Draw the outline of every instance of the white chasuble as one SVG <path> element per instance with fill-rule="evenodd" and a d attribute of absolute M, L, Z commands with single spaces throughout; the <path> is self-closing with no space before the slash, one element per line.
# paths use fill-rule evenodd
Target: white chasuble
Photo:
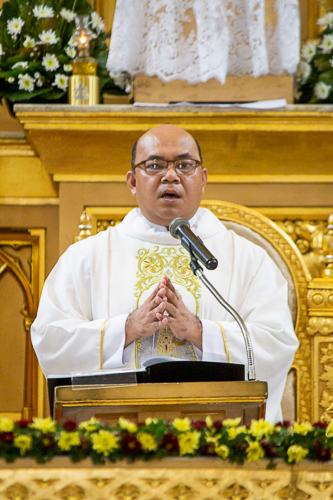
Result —
<path fill-rule="evenodd" d="M 146 356 L 160 355 L 185 359 L 241 363 L 247 366 L 246 351 L 242 334 L 237 324 L 189 269 L 189 255 L 167 231 L 160 231 L 148 223 L 141 215 L 138 209 L 133 209 L 121 224 L 73 245 L 63 254 L 45 282 L 37 317 L 31 328 L 32 342 L 45 375 L 69 375 L 74 371 L 95 371 L 101 368 L 117 368 L 127 363 L 127 368 L 136 368 Z M 246 323 L 252 340 L 257 380 L 268 381 L 268 396 L 266 418 L 273 422 L 281 418 L 280 404 L 286 379 L 298 342 L 294 332 L 287 300 L 287 284 L 279 270 L 263 249 L 229 230 L 207 209 L 199 209 L 191 224 L 192 231 L 199 236 L 219 262 L 215 271 L 204 271 L 207 277 L 221 294 L 239 313 Z M 142 304 L 158 284 L 164 274 L 168 275 L 189 310 L 200 318 L 203 326 L 202 351 L 188 342 L 175 338 L 169 328 L 160 329 L 149 339 L 138 340 L 125 348 L 125 323 L 129 314 Z"/>

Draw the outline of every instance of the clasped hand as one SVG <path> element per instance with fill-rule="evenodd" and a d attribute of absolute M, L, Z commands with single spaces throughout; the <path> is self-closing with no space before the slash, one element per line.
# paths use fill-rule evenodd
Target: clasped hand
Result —
<path fill-rule="evenodd" d="M 140 337 L 149 337 L 153 335 L 155 331 L 168 325 L 174 334 L 178 339 L 187 340 L 202 350 L 202 326 L 200 320 L 188 310 L 181 297 L 176 291 L 170 279 L 165 275 L 152 293 L 139 308 L 128 316 L 125 327 L 125 347 L 135 340 Z"/>

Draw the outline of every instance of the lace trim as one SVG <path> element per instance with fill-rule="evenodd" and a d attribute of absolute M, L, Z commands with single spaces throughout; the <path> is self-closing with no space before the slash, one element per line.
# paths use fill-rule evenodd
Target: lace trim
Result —
<path fill-rule="evenodd" d="M 142 0 L 138 3 L 131 0 L 117 0 L 107 67 L 110 71 L 117 72 L 126 71 L 135 76 L 140 74 L 155 75 L 166 82 L 176 79 L 186 80 L 190 83 L 203 82 L 216 77 L 221 83 L 225 82 L 226 75 L 252 75 L 256 77 L 267 73 L 280 74 L 284 71 L 295 73 L 299 60 L 300 38 L 300 28 L 298 0 Z M 274 13 L 265 21 L 265 16 L 268 11 Z"/>

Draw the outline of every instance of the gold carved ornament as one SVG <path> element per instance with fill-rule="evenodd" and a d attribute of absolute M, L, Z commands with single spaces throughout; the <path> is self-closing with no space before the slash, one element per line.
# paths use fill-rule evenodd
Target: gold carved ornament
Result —
<path fill-rule="evenodd" d="M 311 378 L 312 369 L 311 360 L 311 342 L 306 330 L 308 318 L 307 315 L 307 289 L 311 276 L 302 256 L 298 248 L 288 237 L 284 231 L 273 222 L 258 212 L 242 206 L 227 202 L 213 201 L 210 202 L 206 201 L 200 205 L 208 209 L 222 221 L 230 221 L 247 227 L 257 233 L 268 241 L 277 252 L 287 265 L 293 280 L 297 299 L 297 309 L 295 331 L 300 343 L 300 346 L 295 355 L 292 367 L 297 374 L 297 399 L 296 403 L 297 415 L 297 419 L 301 421 L 312 421 L 312 401 Z"/>
<path fill-rule="evenodd" d="M 39 299 L 39 293 L 44 276 L 44 230 L 28 230 L 27 232 L 21 233 L 16 232 L 0 233 L 0 280 L 7 271 L 12 274 L 21 289 L 23 293 L 23 305 L 20 311 L 24 318 L 23 323 L 25 334 L 25 364 L 24 387 L 24 397 L 22 415 L 23 418 L 31 418 L 41 411 L 43 396 L 41 396 L 43 389 L 39 390 L 39 385 L 38 362 L 30 340 L 30 327 L 36 316 Z M 27 262 L 30 268 L 30 274 L 24 270 L 21 259 L 14 253 L 27 246 L 31 251 L 30 256 Z"/>

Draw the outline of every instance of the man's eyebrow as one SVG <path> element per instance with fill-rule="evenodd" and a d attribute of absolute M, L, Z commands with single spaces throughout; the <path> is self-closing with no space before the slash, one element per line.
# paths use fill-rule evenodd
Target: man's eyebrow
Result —
<path fill-rule="evenodd" d="M 154 154 L 152 154 L 148 156 L 145 161 L 153 159 L 160 159 L 165 160 L 165 157 L 163 156 L 158 155 Z M 183 153 L 178 155 L 177 156 L 176 154 L 175 159 L 188 158 L 192 158 L 192 155 L 189 153 Z"/>

